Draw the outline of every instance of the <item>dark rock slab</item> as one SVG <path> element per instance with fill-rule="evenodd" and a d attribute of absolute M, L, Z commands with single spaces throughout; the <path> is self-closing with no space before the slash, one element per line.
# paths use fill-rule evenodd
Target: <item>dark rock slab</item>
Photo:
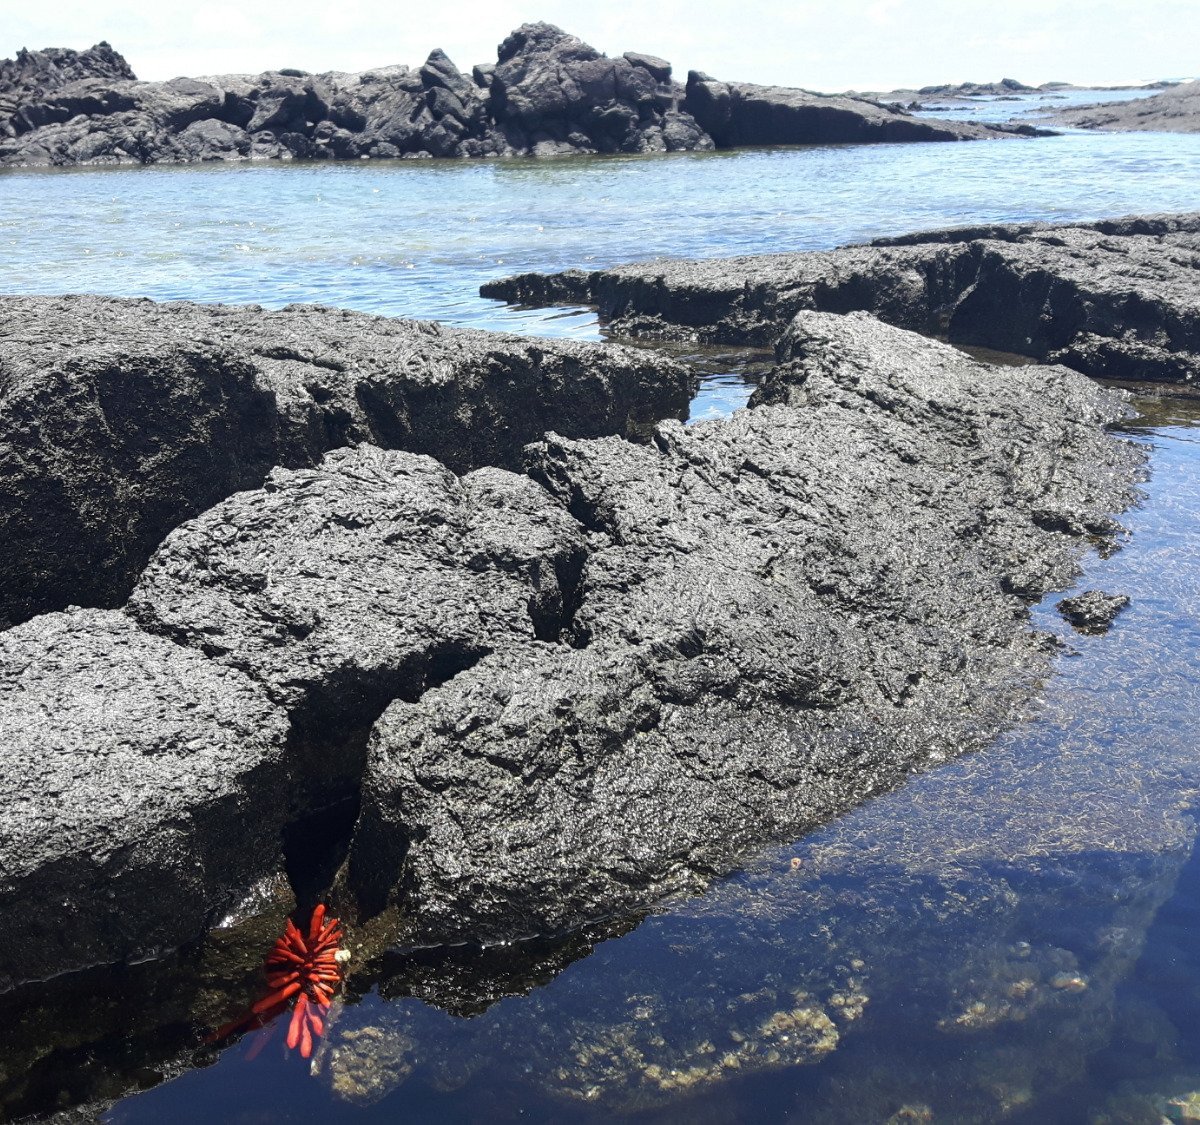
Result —
<path fill-rule="evenodd" d="M 431 458 L 365 446 L 334 451 L 315 469 L 273 472 L 262 489 L 237 494 L 172 532 L 150 561 L 126 609 L 143 627 L 250 675 L 292 716 L 296 729 L 294 767 L 310 791 L 330 799 L 358 783 L 365 732 L 393 698 L 413 699 L 506 641 L 558 637 L 569 615 L 585 547 L 574 519 L 530 478 L 490 467 L 459 478 Z"/>
<path fill-rule="evenodd" d="M 42 616 L 0 635 L 0 756 L 8 789 L 0 832 L 0 905 L 13 933 L 0 948 L 0 990 L 65 971 L 145 955 L 196 937 L 283 865 L 279 839 L 287 802 L 280 799 L 287 719 L 245 675 L 138 629 L 128 617 L 111 611 L 77 610 Z"/>
<path fill-rule="evenodd" d="M 1003 136 L 1004 130 L 970 123 L 916 118 L 903 110 L 861 97 L 822 94 L 799 89 L 719 81 L 694 70 L 688 74 L 685 108 L 720 148 L 790 144 L 823 144 L 974 140 Z"/>
<path fill-rule="evenodd" d="M 551 437 L 529 451 L 529 470 L 591 530 L 590 550 L 566 644 L 527 642 L 489 656 L 416 700 L 395 702 L 372 733 L 360 823 L 348 879 L 366 913 L 401 902 L 416 941 L 501 940 L 560 930 L 702 884 L 766 837 L 800 831 L 897 782 L 911 769 L 979 744 L 1022 710 L 1034 679 L 1048 670 L 1048 647 L 1029 631 L 1023 602 L 1066 580 L 1092 536 L 1112 528 L 1108 513 L 1128 503 L 1140 455 L 1103 431 L 1125 411 L 1121 400 L 1068 370 L 994 368 L 869 318 L 804 314 L 789 339 L 791 358 L 760 396 L 780 401 L 690 428 L 665 422 L 647 447 L 613 439 L 580 442 Z"/>
<path fill-rule="evenodd" d="M 1067 364 L 1090 375 L 1131 380 L 1193 383 L 1200 379 L 1200 214 L 1137 217 L 1063 226 L 1029 224 L 928 232 L 830 251 L 722 259 L 651 261 L 592 272 L 521 275 L 482 286 L 482 295 L 529 304 L 596 304 L 617 335 L 699 338 L 707 342 L 774 344 L 798 310 L 868 311 L 892 324 L 970 344 Z"/>
<path fill-rule="evenodd" d="M 1094 590 L 1089 590 L 1062 600 L 1057 607 L 1061 615 L 1078 631 L 1093 634 L 1105 633 L 1119 614 L 1130 605 L 1130 597 L 1123 595 L 1114 595 Z"/>
<path fill-rule="evenodd" d="M 1112 131 L 1143 131 L 1193 133 L 1200 131 L 1200 83 L 1191 82 L 1172 87 L 1145 98 L 1097 104 L 1060 111 L 1052 117 L 1053 123 L 1082 128 Z"/>
<path fill-rule="evenodd" d="M 328 449 L 363 441 L 435 455 L 459 472 L 487 464 L 517 465 L 522 447 L 549 429 L 590 436 L 636 428 L 646 419 L 682 413 L 690 396 L 691 376 L 681 364 L 642 351 L 453 329 L 312 306 L 294 306 L 281 311 L 90 297 L 30 298 L 0 300 L 0 538 L 0 626 L 70 604 L 120 605 L 152 550 L 173 527 L 239 489 L 258 487 L 272 467 L 314 465 Z"/>
<path fill-rule="evenodd" d="M 497 61 L 474 67 L 468 77 L 442 50 L 434 50 L 421 67 L 387 66 L 356 74 L 280 71 L 153 83 L 135 81 L 123 60 L 104 43 L 76 58 L 74 52 L 39 52 L 0 62 L 0 166 L 200 162 L 251 159 L 324 159 L 545 156 L 578 153 L 642 153 L 710 150 L 716 145 L 972 139 L 1007 135 L 1004 129 L 919 120 L 863 99 L 831 98 L 795 90 L 720 83 L 704 78 L 702 89 L 673 82 L 668 61 L 635 52 L 611 58 L 551 24 L 531 23 L 520 26 L 499 45 Z M 699 111 L 716 131 L 712 136 L 695 116 Z"/>

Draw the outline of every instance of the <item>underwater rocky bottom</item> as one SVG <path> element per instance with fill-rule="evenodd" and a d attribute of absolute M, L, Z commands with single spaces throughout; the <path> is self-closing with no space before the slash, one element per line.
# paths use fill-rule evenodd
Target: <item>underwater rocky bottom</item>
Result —
<path fill-rule="evenodd" d="M 310 1060 L 288 1050 L 281 1026 L 203 1042 L 263 992 L 262 964 L 294 904 L 291 889 L 267 886 L 253 918 L 228 920 L 200 945 L 165 960 L 60 978 L 4 997 L 0 1011 L 0 1115 L 119 1122 L 345 1120 L 989 1121 L 1144 1122 L 1193 1119 L 1200 1099 L 1200 940 L 1200 862 L 1193 851 L 1200 779 L 1193 725 L 1200 708 L 1200 406 L 1181 399 L 1141 399 L 1132 432 L 1152 450 L 1145 501 L 1123 517 L 1131 535 L 1110 558 L 1089 557 L 1077 586 L 1128 595 L 1132 603 L 1105 634 L 1076 632 L 1056 613 L 1054 594 L 1035 609 L 1035 623 L 1064 644 L 1035 716 L 987 749 L 925 773 L 789 847 L 770 849 L 704 894 L 554 941 L 372 954 L 360 945 Z M 319 880 L 321 848 L 305 861 Z"/>

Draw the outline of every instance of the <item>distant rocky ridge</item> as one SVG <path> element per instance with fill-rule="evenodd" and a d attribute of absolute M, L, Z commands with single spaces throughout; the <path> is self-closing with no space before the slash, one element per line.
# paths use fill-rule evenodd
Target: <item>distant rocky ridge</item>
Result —
<path fill-rule="evenodd" d="M 1050 82 L 1034 87 L 1012 78 L 1004 78 L 994 82 L 971 82 L 934 84 L 916 88 L 899 88 L 888 91 L 853 92 L 855 96 L 862 96 L 890 104 L 897 103 L 908 103 L 910 108 L 919 107 L 931 99 L 956 101 L 988 97 L 1006 97 L 1065 88 L 1070 84 L 1058 82 Z"/>
<path fill-rule="evenodd" d="M 138 82 L 123 58 L 104 42 L 82 53 L 58 49 L 22 53 L 0 64 L 0 166 L 41 166 L 291 159 L 544 156 L 560 154 L 692 151 L 739 145 L 967 140 L 1038 132 L 923 119 L 863 98 L 718 81 L 693 70 L 685 85 L 673 80 L 669 62 L 633 51 L 612 59 L 551 24 L 537 23 L 520 26 L 499 45 L 497 61 L 463 72 L 439 49 L 419 67 L 390 66 L 355 74 L 275 70 L 256 75 Z"/>
<path fill-rule="evenodd" d="M 1054 116 L 1053 123 L 1086 128 L 1117 131 L 1153 131 L 1191 133 L 1200 132 L 1200 82 L 1193 81 L 1173 86 L 1147 98 L 1099 104 L 1062 111 Z"/>

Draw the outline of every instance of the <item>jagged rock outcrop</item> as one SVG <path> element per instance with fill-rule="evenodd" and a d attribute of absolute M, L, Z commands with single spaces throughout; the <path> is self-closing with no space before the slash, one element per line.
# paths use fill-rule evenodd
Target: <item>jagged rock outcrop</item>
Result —
<path fill-rule="evenodd" d="M 718 423 L 660 426 L 651 445 L 552 438 L 529 449 L 528 470 L 590 529 L 589 552 L 566 645 L 527 642 L 496 652 L 418 699 L 393 702 L 373 732 L 349 882 L 367 913 L 401 902 L 416 941 L 502 940 L 560 930 L 701 884 L 763 838 L 801 831 L 893 783 L 921 762 L 979 744 L 1021 709 L 1032 679 L 1046 670 L 1047 650 L 1027 629 L 1021 602 L 1065 580 L 1091 537 L 1112 532 L 1109 512 L 1127 504 L 1139 454 L 1101 429 L 1123 414 L 1122 402 L 1070 370 L 993 368 L 869 317 L 807 313 L 796 319 L 782 366 L 755 408 Z M 388 854 L 380 840 L 404 841 Z"/>
<path fill-rule="evenodd" d="M 1128 218 L 1059 226 L 1044 224 L 1002 225 L 923 233 L 834 250 L 725 259 L 648 261 L 599 271 L 521 275 L 482 286 L 482 295 L 529 304 L 595 304 L 616 335 L 694 337 L 709 342 L 772 344 L 799 310 L 869 311 L 889 323 L 950 339 L 1068 365 L 1098 377 L 1192 383 L 1200 379 L 1200 214 Z"/>
<path fill-rule="evenodd" d="M 34 51 L 21 49 L 13 59 L 0 60 L 0 134 L 10 118 L 23 105 L 37 102 L 51 92 L 65 85 L 87 79 L 136 81 L 136 77 L 126 60 L 107 43 L 103 41 L 84 51 L 56 48 Z"/>
<path fill-rule="evenodd" d="M 6 546 L 0 561 L 0 626 L 70 604 L 120 605 L 150 554 L 172 528 L 239 489 L 258 487 L 273 466 L 314 466 L 328 449 L 364 441 L 436 456 L 458 473 L 487 464 L 517 466 L 522 447 L 551 428 L 583 437 L 625 431 L 632 425 L 686 411 L 693 378 L 682 365 L 642 350 L 521 338 L 309 306 L 294 306 L 282 311 L 91 297 L 27 298 L 0 300 L 0 534 Z"/>
<path fill-rule="evenodd" d="M 0 635 L 0 756 L 7 792 L 0 832 L 0 908 L 14 930 L 0 957 L 0 990 L 69 970 L 155 953 L 196 937 L 282 866 L 279 835 L 286 811 L 282 790 L 287 718 L 246 675 L 142 631 L 119 612 L 82 610 L 44 615 Z"/>
<path fill-rule="evenodd" d="M 1174 86 L 1145 98 L 1103 103 L 1063 110 L 1053 115 L 1051 123 L 1083 128 L 1116 131 L 1146 131 L 1192 133 L 1200 132 L 1200 82 L 1192 81 Z"/>
<path fill-rule="evenodd" d="M 692 118 L 681 110 L 679 92 L 670 85 L 670 64 L 638 55 L 612 59 L 549 24 L 532 24 L 514 31 L 499 47 L 497 64 L 489 76 L 489 110 L 511 148 L 537 155 L 583 151 L 622 152 L 711 149 L 712 142 Z"/>
<path fill-rule="evenodd" d="M 86 52 L 26 52 L 0 65 L 0 166 L 227 161 L 248 159 L 544 156 L 565 153 L 637 153 L 711 149 L 716 145 L 967 139 L 1008 135 L 1003 129 L 917 119 L 871 102 L 786 89 L 722 84 L 693 75 L 687 88 L 672 80 L 668 61 L 635 52 L 610 58 L 551 24 L 523 24 L 499 45 L 497 61 L 464 73 L 439 49 L 418 68 L 391 66 L 355 74 L 272 71 L 259 75 L 139 82 L 106 43 Z"/>
<path fill-rule="evenodd" d="M 430 688 L 514 639 L 557 639 L 572 606 L 584 554 L 583 534 L 573 518 L 528 477 L 489 467 L 458 477 L 429 457 L 363 446 L 331 452 L 316 469 L 273 471 L 262 489 L 239 493 L 175 530 L 152 557 L 126 608 L 142 627 L 250 675 L 292 718 L 299 779 L 320 798 L 353 791 L 361 775 L 365 734 L 385 706 L 396 698 L 417 699 Z"/>

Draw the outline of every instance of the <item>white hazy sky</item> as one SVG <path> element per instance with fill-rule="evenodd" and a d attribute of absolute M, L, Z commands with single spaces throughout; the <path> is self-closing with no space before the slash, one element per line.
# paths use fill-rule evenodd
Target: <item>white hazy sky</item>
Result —
<path fill-rule="evenodd" d="M 418 64 L 433 47 L 443 47 L 463 69 L 494 58 L 497 43 L 519 23 L 540 19 L 555 23 L 609 54 L 638 49 L 670 59 L 680 80 L 691 67 L 722 78 L 803 86 L 820 90 L 879 89 L 1010 76 L 1033 83 L 1049 80 L 1108 83 L 1195 75 L 1200 69 L 1200 2 L 1193 0 L 643 0 L 593 0 L 586 4 L 564 0 L 443 0 L 420 6 L 385 0 L 215 0 L 177 5 L 171 0 L 52 0 L 39 4 L 0 0 L 0 56 L 11 56 L 18 47 L 64 46 L 82 48 L 104 38 L 126 55 L 138 76 L 150 79 L 291 67 L 313 70 L 359 70 L 390 63 Z"/>

